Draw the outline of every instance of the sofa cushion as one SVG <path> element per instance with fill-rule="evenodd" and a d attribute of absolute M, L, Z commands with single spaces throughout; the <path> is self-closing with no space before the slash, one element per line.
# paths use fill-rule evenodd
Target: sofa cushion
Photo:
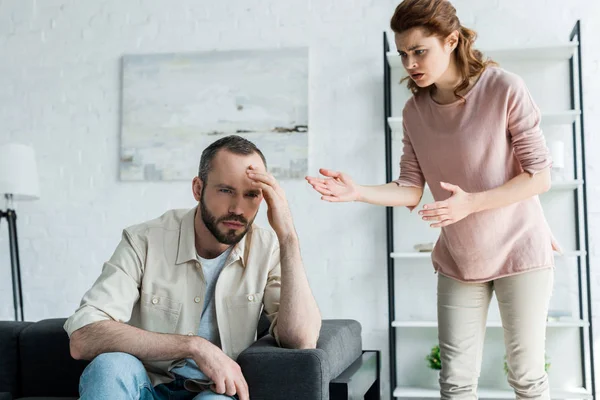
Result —
<path fill-rule="evenodd" d="M 70 356 L 69 339 L 63 328 L 65 319 L 49 319 L 32 324 L 23 330 L 20 337 L 21 355 L 21 395 L 28 397 L 42 396 L 47 397 L 78 397 L 79 378 L 88 362 L 75 360 Z"/>
<path fill-rule="evenodd" d="M 19 383 L 18 376 L 20 355 L 19 357 L 19 336 L 23 329 L 32 324 L 28 322 L 0 321 L 0 399 L 6 399 L 11 394 L 15 396 L 19 395 Z"/>
<path fill-rule="evenodd" d="M 79 398 L 75 397 L 27 397 L 23 398 L 15 399 L 16 400 L 76 400 Z"/>

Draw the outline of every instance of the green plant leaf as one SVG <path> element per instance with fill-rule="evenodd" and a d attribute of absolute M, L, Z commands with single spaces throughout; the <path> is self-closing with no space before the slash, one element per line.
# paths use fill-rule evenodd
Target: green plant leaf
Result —
<path fill-rule="evenodd" d="M 435 345 L 437 346 L 433 346 L 430 352 L 425 358 L 426 361 L 429 368 L 435 370 L 441 370 L 441 366 L 440 351 L 439 345 Z"/>

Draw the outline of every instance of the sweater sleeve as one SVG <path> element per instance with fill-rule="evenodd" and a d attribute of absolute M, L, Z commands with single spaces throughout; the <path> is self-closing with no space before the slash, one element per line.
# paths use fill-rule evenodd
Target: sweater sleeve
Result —
<path fill-rule="evenodd" d="M 551 166 L 552 163 L 548 148 L 540 127 L 541 115 L 540 110 L 534 102 L 523 80 L 515 76 L 509 89 L 507 114 L 508 128 L 515 155 L 524 170 L 531 175 L 535 174 Z"/>
<path fill-rule="evenodd" d="M 403 137 L 402 141 L 403 145 L 403 153 L 400 162 L 400 177 L 394 181 L 399 186 L 405 186 L 423 188 L 425 183 L 425 179 L 422 172 L 420 165 L 414 150 L 409 136 L 407 132 L 406 126 L 403 122 Z"/>

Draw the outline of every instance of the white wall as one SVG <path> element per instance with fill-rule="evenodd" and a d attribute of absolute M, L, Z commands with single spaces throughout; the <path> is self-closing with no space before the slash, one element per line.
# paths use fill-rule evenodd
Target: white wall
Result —
<path fill-rule="evenodd" d="M 128 183 L 118 181 L 120 58 L 123 54 L 256 48 L 310 45 L 310 167 L 313 174 L 320 166 L 348 171 L 359 183 L 382 183 L 384 179 L 382 36 L 396 3 L 389 0 L 319 0 L 201 2 L 194 0 L 170 1 L 98 0 L 0 0 L 0 144 L 16 141 L 33 145 L 37 151 L 43 197 L 38 202 L 17 204 L 26 316 L 29 320 L 69 316 L 99 272 L 103 261 L 112 254 L 122 227 L 154 217 L 169 208 L 194 206 L 188 183 Z M 387 299 L 384 209 L 360 204 L 322 204 L 303 182 L 285 182 L 286 188 L 296 221 L 309 278 L 325 318 L 355 318 L 363 324 L 365 348 L 387 349 Z M 600 102 L 599 7 L 594 0 L 502 0 L 458 0 L 454 3 L 464 24 L 478 30 L 481 43 L 498 46 L 566 41 L 576 19 L 582 20 L 592 268 L 596 271 L 600 263 L 600 160 L 592 156 L 600 150 Z M 3 221 L 0 232 L 0 319 L 12 319 L 12 309 L 6 228 Z M 600 339 L 600 274 L 595 272 L 593 278 L 596 332 Z"/>

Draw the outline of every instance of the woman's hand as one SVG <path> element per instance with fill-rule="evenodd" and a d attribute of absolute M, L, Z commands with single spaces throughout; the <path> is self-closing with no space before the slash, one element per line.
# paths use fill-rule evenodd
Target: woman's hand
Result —
<path fill-rule="evenodd" d="M 310 177 L 308 176 L 305 178 L 314 189 L 322 195 L 321 199 L 330 202 L 347 202 L 359 200 L 360 196 L 359 185 L 355 184 L 349 176 L 341 172 L 333 171 L 325 169 L 320 169 L 319 172 L 326 178 Z"/>
<path fill-rule="evenodd" d="M 419 213 L 424 221 L 433 222 L 430 226 L 434 228 L 443 227 L 458 222 L 474 212 L 475 208 L 475 195 L 464 191 L 458 186 L 449 183 L 441 182 L 441 187 L 446 190 L 452 193 L 451 197 L 446 200 L 424 205 L 422 210 Z"/>

